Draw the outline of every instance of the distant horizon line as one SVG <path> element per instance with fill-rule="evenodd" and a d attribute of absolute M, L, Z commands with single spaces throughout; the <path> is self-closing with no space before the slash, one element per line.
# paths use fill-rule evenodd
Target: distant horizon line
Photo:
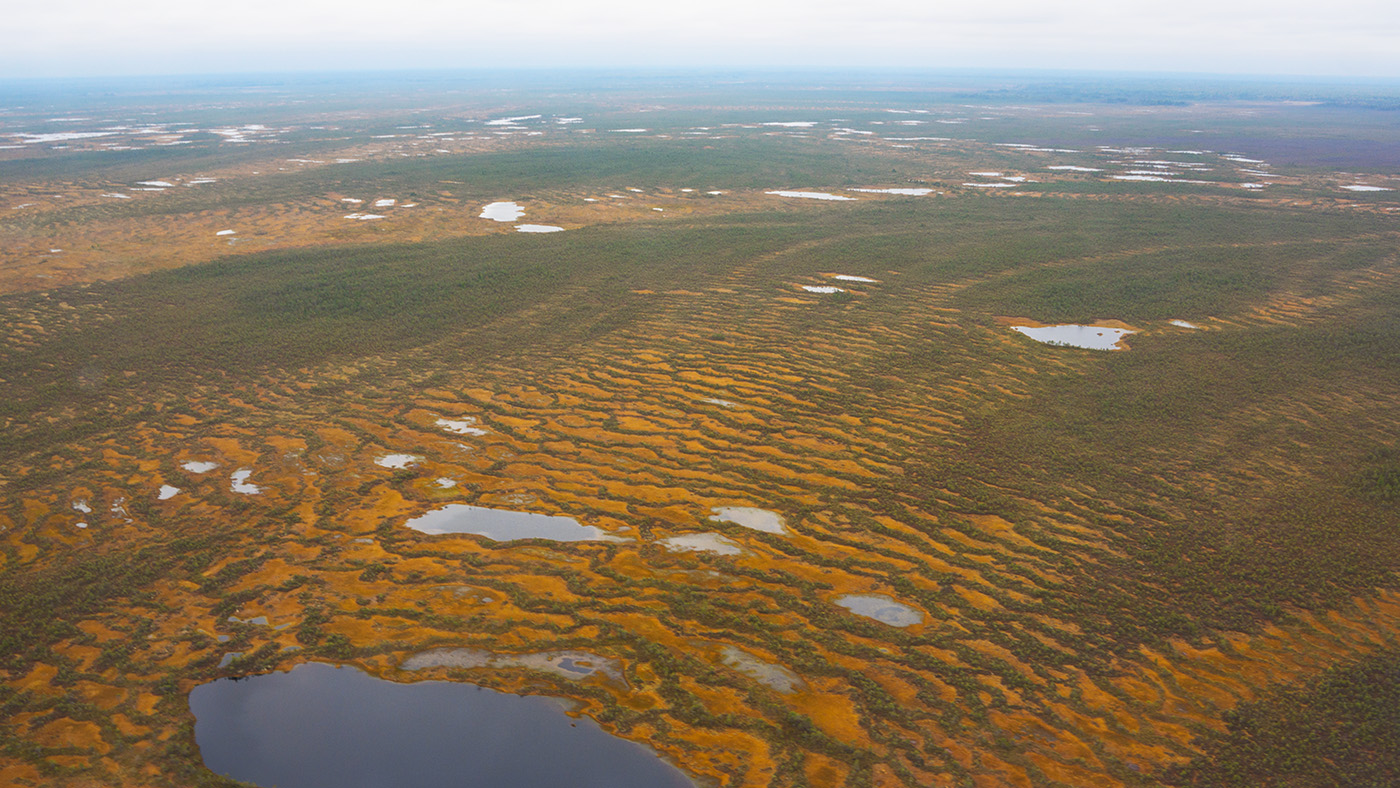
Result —
<path fill-rule="evenodd" d="M 315 79 L 372 76 L 379 78 L 401 77 L 515 75 L 535 77 L 622 74 L 630 76 L 667 77 L 714 75 L 793 76 L 838 76 L 885 75 L 1026 78 L 1086 78 L 1125 81 L 1150 80 L 1267 83 L 1297 82 L 1333 85 L 1400 85 L 1400 76 L 1251 72 L 1022 67 L 900 66 L 751 65 L 642 66 L 620 65 L 616 66 L 550 66 L 516 67 L 473 66 L 360 69 L 313 68 L 304 69 L 232 70 L 31 76 L 0 76 L 0 86 L 45 83 L 110 83 L 134 81 L 197 80 L 246 81 L 264 79 Z"/>

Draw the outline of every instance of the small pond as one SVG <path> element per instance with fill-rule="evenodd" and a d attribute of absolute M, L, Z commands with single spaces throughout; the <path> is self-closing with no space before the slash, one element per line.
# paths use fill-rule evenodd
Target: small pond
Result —
<path fill-rule="evenodd" d="M 502 654 L 474 648 L 439 648 L 413 654 L 400 664 L 402 670 L 413 671 L 438 667 L 459 668 L 523 668 L 556 675 L 567 679 L 578 680 L 598 674 L 613 682 L 626 685 L 621 664 L 615 660 L 580 651 L 572 650 L 523 654 Z"/>
<path fill-rule="evenodd" d="M 450 504 L 405 522 L 408 527 L 424 533 L 436 535 L 454 533 L 476 534 L 498 541 L 538 538 L 560 541 L 622 541 L 621 537 L 615 537 L 596 527 L 582 525 L 572 517 L 505 510 L 459 504 Z"/>
<path fill-rule="evenodd" d="M 868 595 L 845 595 L 835 599 L 835 603 L 857 614 L 870 618 L 892 626 L 905 627 L 921 623 L 924 619 L 924 613 L 916 609 L 898 602 L 884 595 L 870 594 Z"/>
<path fill-rule="evenodd" d="M 1127 329 L 1071 324 L 1038 327 L 1012 326 L 1014 330 L 1036 341 L 1048 344 L 1099 350 L 1119 350 L 1119 342 L 1124 336 L 1136 332 Z"/>
<path fill-rule="evenodd" d="M 248 481 L 252 474 L 252 471 L 248 469 L 241 469 L 232 473 L 230 483 L 232 492 L 251 495 L 261 493 L 261 488 L 253 484 Z"/>
<path fill-rule="evenodd" d="M 708 519 L 718 522 L 732 522 L 751 529 L 774 534 L 785 534 L 784 520 L 779 514 L 766 510 L 750 507 L 716 507 L 712 509 L 713 515 Z"/>
<path fill-rule="evenodd" d="M 568 786 L 572 788 L 693 788 L 685 775 L 643 746 L 610 735 L 589 718 L 570 718 L 559 701 L 547 697 L 510 695 L 464 683 L 431 681 L 403 684 L 377 679 L 355 669 L 308 662 L 291 670 L 238 680 L 222 679 L 195 687 L 188 702 L 196 719 L 195 738 L 206 765 L 216 773 L 268 788 L 534 788 L 538 786 Z"/>
<path fill-rule="evenodd" d="M 805 688 L 805 682 L 795 673 L 786 667 L 767 662 L 747 652 L 732 646 L 726 645 L 721 648 L 720 655 L 721 663 L 781 693 L 790 694 Z"/>
<path fill-rule="evenodd" d="M 484 207 L 479 217 L 500 222 L 512 222 L 523 216 L 525 212 L 516 202 L 492 202 Z"/>
<path fill-rule="evenodd" d="M 721 535 L 712 533 L 690 533 L 658 539 L 658 543 L 668 550 L 675 552 L 703 552 L 721 555 L 738 555 L 743 553 L 742 547 L 733 541 Z"/>

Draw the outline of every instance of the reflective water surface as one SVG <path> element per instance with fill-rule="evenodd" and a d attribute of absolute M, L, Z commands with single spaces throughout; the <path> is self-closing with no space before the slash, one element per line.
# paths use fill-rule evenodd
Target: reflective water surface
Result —
<path fill-rule="evenodd" d="M 550 786 L 577 788 L 694 788 L 685 775 L 643 746 L 610 735 L 589 718 L 570 718 L 556 699 L 501 693 L 469 684 L 431 681 L 404 684 L 378 679 L 354 669 L 309 662 L 292 670 L 238 680 L 222 679 L 194 688 L 189 703 L 196 720 L 195 737 L 206 765 L 216 773 L 269 788 L 531 788 Z"/>

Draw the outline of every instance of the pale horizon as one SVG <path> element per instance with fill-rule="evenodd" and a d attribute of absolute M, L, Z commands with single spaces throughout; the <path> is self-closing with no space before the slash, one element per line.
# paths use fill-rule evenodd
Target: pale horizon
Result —
<path fill-rule="evenodd" d="M 906 0 L 885 3 L 875 12 L 850 3 L 717 0 L 697 6 L 666 6 L 626 0 L 601 8 L 552 0 L 527 0 L 506 6 L 460 5 L 418 0 L 387 4 L 356 0 L 251 1 L 235 8 L 212 8 L 165 0 L 122 5 L 80 0 L 74 3 L 36 5 L 9 10 L 0 38 L 0 79 L 361 71 L 523 69 L 766 69 L 1035 70 L 1382 79 L 1400 77 L 1400 7 L 1378 0 L 1350 0 L 1325 7 L 1303 2 L 1182 2 L 1169 9 L 1142 9 L 1094 0 L 1049 6 L 1024 0 L 996 0 L 974 8 L 941 9 Z"/>

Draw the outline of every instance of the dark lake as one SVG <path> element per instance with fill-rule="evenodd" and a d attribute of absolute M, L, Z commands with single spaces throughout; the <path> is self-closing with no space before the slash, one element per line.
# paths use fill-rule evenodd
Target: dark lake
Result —
<path fill-rule="evenodd" d="M 588 718 L 570 718 L 559 701 L 545 697 L 512 695 L 458 682 L 427 681 L 405 684 L 377 679 L 355 669 L 308 662 L 291 670 L 238 680 L 222 679 L 196 687 L 189 698 L 196 719 L 195 736 L 206 765 L 214 772 L 268 788 L 648 788 L 694 788 L 688 777 L 643 746 L 610 735 Z"/>

